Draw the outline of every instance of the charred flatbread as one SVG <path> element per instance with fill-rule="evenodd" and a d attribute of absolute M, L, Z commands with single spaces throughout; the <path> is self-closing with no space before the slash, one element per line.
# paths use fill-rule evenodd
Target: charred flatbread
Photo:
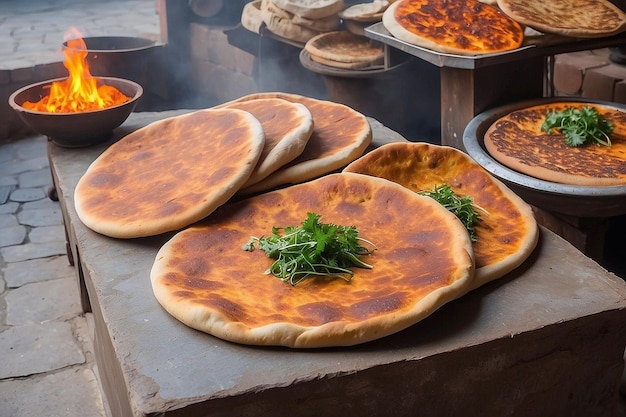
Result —
<path fill-rule="evenodd" d="M 591 103 L 559 101 L 531 106 L 510 112 L 497 120 L 489 127 L 484 137 L 484 143 L 487 150 L 492 157 L 504 165 L 517 171 L 542 180 L 565 184 L 587 186 L 606 186 L 626 184 L 626 112 L 615 107 Z M 549 111 L 562 111 L 568 107 L 581 108 L 583 105 L 595 108 L 604 118 L 612 123 L 614 128 L 611 138 L 612 146 L 588 145 L 573 147 L 568 145 L 561 134 L 549 134 L 540 129 Z"/>
<path fill-rule="evenodd" d="M 344 172 L 353 172 L 385 178 L 398 183 L 415 192 L 433 190 L 435 186 L 449 185 L 458 196 L 471 196 L 481 216 L 481 220 L 475 228 L 477 238 L 473 245 L 476 261 L 476 275 L 471 288 L 476 288 L 488 282 L 499 278 L 521 265 L 534 249 L 538 239 L 538 228 L 529 205 L 498 180 L 493 177 L 467 155 L 451 147 L 420 143 L 395 143 L 381 146 L 345 167 Z"/>
<path fill-rule="evenodd" d="M 364 153 L 372 139 L 372 131 L 368 121 L 364 115 L 345 105 L 289 93 L 272 92 L 247 95 L 234 101 L 245 101 L 261 98 L 276 97 L 305 105 L 313 115 L 314 130 L 302 154 L 261 181 L 239 191 L 240 195 L 251 195 L 278 187 L 307 181 L 329 173 L 341 169 Z"/>
<path fill-rule="evenodd" d="M 262 180 L 281 167 L 290 162 L 303 152 L 313 131 L 313 118 L 307 107 L 302 104 L 290 102 L 279 98 L 267 98 L 231 103 L 223 108 L 234 108 L 249 112 L 262 124 L 265 136 L 265 144 L 257 165 L 242 188 L 249 186 Z"/>
<path fill-rule="evenodd" d="M 248 112 L 235 109 L 207 109 L 157 121 L 126 136 L 106 149 L 89 167 L 76 186 L 74 197 L 77 214 L 86 226 L 101 234 L 118 238 L 133 238 L 155 235 L 180 229 L 205 217 L 229 199 L 248 180 L 262 152 L 265 140 L 262 124 Z"/>
<path fill-rule="evenodd" d="M 390 5 L 384 13 L 382 21 L 385 28 L 395 37 L 408 43 L 438 52 L 462 55 L 478 55 L 512 50 L 521 46 L 525 35 L 520 24 L 495 7 L 475 0 L 399 0 Z"/>
<path fill-rule="evenodd" d="M 355 345 L 393 334 L 425 318 L 441 306 L 465 293 L 473 276 L 473 258 L 471 244 L 463 227 L 454 216 L 433 200 L 419 195 L 387 180 L 350 173 L 329 175 L 307 183 L 296 185 L 223 206 L 201 223 L 178 233 L 159 250 L 151 271 L 151 282 L 155 297 L 170 314 L 190 327 L 233 342 L 256 345 L 275 345 L 303 348 Z M 307 216 L 307 212 L 315 212 L 327 223 L 356 226 L 360 236 L 376 244 L 376 250 L 366 258 L 372 269 L 355 268 L 351 281 L 321 277 L 308 279 L 294 286 L 264 272 L 273 262 L 260 250 L 248 252 L 242 249 L 251 236 L 269 234 L 274 226 L 297 226 Z M 420 213 L 410 217 L 406 213 Z"/>
<path fill-rule="evenodd" d="M 520 23 L 542 32 L 572 37 L 589 38 L 610 36 L 622 32 L 626 29 L 626 14 L 608 0 L 497 0 L 498 6 L 508 15 Z"/>

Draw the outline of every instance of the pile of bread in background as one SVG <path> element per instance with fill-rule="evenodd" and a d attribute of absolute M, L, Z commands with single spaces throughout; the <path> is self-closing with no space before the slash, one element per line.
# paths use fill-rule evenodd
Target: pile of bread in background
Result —
<path fill-rule="evenodd" d="M 364 28 L 382 20 L 383 13 L 394 0 L 378 0 L 346 6 L 343 0 L 255 0 L 245 5 L 242 13 L 241 22 L 244 28 L 255 33 L 260 34 L 263 27 L 278 37 L 297 44 L 301 44 L 312 60 L 320 64 L 332 67 L 346 69 L 362 69 L 382 65 L 384 59 L 383 46 L 365 37 Z"/>

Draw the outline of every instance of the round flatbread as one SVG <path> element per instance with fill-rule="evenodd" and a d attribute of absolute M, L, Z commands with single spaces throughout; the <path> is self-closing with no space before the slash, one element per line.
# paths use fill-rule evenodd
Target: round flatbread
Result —
<path fill-rule="evenodd" d="M 468 156 L 455 148 L 422 143 L 395 143 L 381 146 L 345 167 L 344 172 L 353 172 L 385 178 L 398 183 L 415 192 L 424 191 L 431 191 L 437 186 L 448 184 L 457 195 L 471 197 L 481 217 L 481 221 L 476 225 L 475 230 L 477 238 L 473 245 L 476 261 L 476 275 L 471 288 L 476 288 L 488 282 L 499 278 L 521 265 L 534 249 L 538 240 L 538 228 L 530 206 Z"/>
<path fill-rule="evenodd" d="M 321 34 L 311 39 L 306 43 L 304 48 L 310 55 L 313 60 L 317 61 L 318 57 L 323 63 L 331 62 L 361 64 L 365 67 L 375 64 L 382 64 L 384 59 L 384 51 L 382 45 L 363 36 L 356 35 L 348 31 L 335 31 Z"/>
<path fill-rule="evenodd" d="M 253 94 L 239 98 L 234 102 L 251 100 L 262 98 L 276 97 L 305 105 L 313 115 L 314 129 L 305 149 L 298 157 L 263 180 L 239 191 L 241 195 L 249 195 L 269 190 L 284 185 L 300 183 L 343 168 L 349 163 L 363 154 L 372 140 L 372 131 L 368 121 L 364 115 L 345 105 L 324 100 L 315 99 L 294 94 L 277 92 Z"/>
<path fill-rule="evenodd" d="M 615 107 L 591 103 L 563 101 L 536 105 L 514 111 L 496 120 L 487 130 L 484 137 L 485 147 L 491 156 L 502 164 L 527 175 L 544 180 L 564 184 L 588 186 L 609 186 L 626 184 L 626 112 Z M 614 130 L 610 137 L 612 146 L 587 145 L 578 147 L 573 147 L 567 144 L 563 135 L 546 133 L 540 129 L 549 111 L 564 111 L 567 107 L 580 108 L 588 105 L 594 108 L 607 120 L 613 124 Z"/>
<path fill-rule="evenodd" d="M 305 18 L 314 19 L 321 19 L 336 14 L 343 9 L 344 5 L 343 0 L 273 0 L 273 3 L 280 8 L 291 13 Z"/>
<path fill-rule="evenodd" d="M 342 19 L 363 22 L 376 22 L 381 21 L 384 12 L 389 6 L 389 1 L 383 0 L 375 0 L 370 3 L 360 3 L 352 5 L 345 9 L 339 14 Z"/>
<path fill-rule="evenodd" d="M 524 38 L 524 32 L 519 23 L 509 17 L 497 8 L 475 0 L 400 0 L 390 5 L 384 13 L 382 21 L 384 26 L 394 37 L 411 44 L 439 52 L 463 55 L 476 55 L 508 51 L 520 47 Z"/>
<path fill-rule="evenodd" d="M 245 188 L 262 180 L 281 167 L 290 162 L 303 152 L 313 131 L 313 117 L 307 107 L 302 104 L 290 102 L 279 98 L 266 98 L 227 104 L 224 108 L 235 108 L 249 112 L 262 124 L 265 136 L 265 144 L 257 164 L 250 177 L 241 188 Z"/>
<path fill-rule="evenodd" d="M 473 276 L 473 254 L 467 234 L 457 218 L 429 197 L 423 197 L 387 180 L 355 174 L 332 174 L 319 179 L 246 199 L 220 208 L 202 223 L 178 233 L 159 250 L 151 271 L 151 281 L 155 297 L 170 314 L 190 327 L 233 342 L 256 345 L 275 345 L 303 348 L 355 345 L 393 334 L 421 320 L 446 303 L 465 294 Z M 361 237 L 375 243 L 377 250 L 363 258 L 373 269 L 355 268 L 351 281 L 321 277 L 308 279 L 294 286 L 264 272 L 274 262 L 259 249 L 249 252 L 242 249 L 251 236 L 270 235 L 273 227 L 299 226 L 310 211 L 319 214 L 321 222 L 356 227 Z M 420 213 L 410 217 L 406 213 Z"/>
<path fill-rule="evenodd" d="M 117 238 L 133 238 L 155 235 L 179 229 L 204 218 L 234 195 L 250 176 L 262 152 L 265 140 L 262 124 L 248 112 L 235 109 L 207 109 L 158 121 L 129 134 L 105 150 L 89 167 L 76 186 L 74 197 L 77 214 L 85 225 L 98 233 Z"/>
<path fill-rule="evenodd" d="M 506 14 L 520 23 L 542 32 L 581 38 L 589 38 L 610 36 L 622 32 L 626 29 L 626 14 L 608 0 L 497 0 L 497 4 Z"/>

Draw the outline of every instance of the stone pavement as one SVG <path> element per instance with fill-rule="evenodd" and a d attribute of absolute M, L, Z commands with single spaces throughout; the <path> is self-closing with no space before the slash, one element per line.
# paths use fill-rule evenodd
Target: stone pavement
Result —
<path fill-rule="evenodd" d="M 67 257 L 62 217 L 59 203 L 48 198 L 48 190 L 52 183 L 46 151 L 46 139 L 38 135 L 26 134 L 0 142 L 0 416 L 22 417 L 57 416 L 105 417 L 109 414 L 101 393 L 91 339 L 91 315 L 82 312 L 79 292 L 75 272 Z M 68 28 L 75 27 L 85 36 L 138 36 L 158 40 L 161 34 L 154 0 L 0 0 L 0 77 L 7 72 L 62 61 L 61 46 Z"/>

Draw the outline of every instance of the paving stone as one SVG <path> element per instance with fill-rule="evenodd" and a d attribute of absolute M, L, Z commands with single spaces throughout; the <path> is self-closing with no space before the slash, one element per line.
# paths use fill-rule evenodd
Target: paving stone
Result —
<path fill-rule="evenodd" d="M 63 219 L 60 207 L 58 205 L 53 209 L 27 209 L 20 211 L 17 215 L 17 219 L 20 224 L 34 227 L 45 226 L 50 226 L 63 224 Z"/>
<path fill-rule="evenodd" d="M 9 290 L 5 296 L 7 307 L 6 324 L 15 326 L 20 325 L 38 323 L 52 320 L 67 319 L 82 313 L 78 284 L 75 278 L 64 278 L 27 284 L 15 289 Z"/>
<path fill-rule="evenodd" d="M 18 226 L 19 224 L 15 215 L 11 214 L 0 214 L 0 229 L 3 229 L 9 227 Z"/>
<path fill-rule="evenodd" d="M 15 185 L 0 185 L 0 204 L 5 204 L 8 200 L 10 195 L 16 187 Z"/>
<path fill-rule="evenodd" d="M 46 323 L 11 327 L 0 333 L 0 379 L 22 377 L 57 370 L 65 367 L 85 363 L 84 355 L 74 338 L 71 324 L 64 322 L 48 322 Z"/>
<path fill-rule="evenodd" d="M 96 376 L 91 368 L 84 366 L 64 370 L 37 378 L 0 381 L 0 415 L 16 417 L 35 417 L 44 416 L 67 417 L 106 417 L 100 389 Z"/>
<path fill-rule="evenodd" d="M 18 226 L 2 227 L 2 232 L 0 235 L 0 247 L 5 247 L 15 245 L 19 245 L 23 243 L 27 235 L 27 227 L 20 225 L 16 225 Z"/>
<path fill-rule="evenodd" d="M 48 242 L 46 243 L 28 243 L 20 245 L 0 248 L 0 254 L 5 262 L 18 262 L 27 260 L 67 254 L 66 246 L 64 242 Z"/>
<path fill-rule="evenodd" d="M 75 276 L 75 268 L 71 266 L 66 255 L 30 260 L 20 262 L 12 262 L 7 264 L 3 271 L 4 279 L 8 288 L 16 288 L 29 283 L 62 278 L 66 278 Z"/>
<path fill-rule="evenodd" d="M 51 174 L 49 169 L 45 168 L 39 170 L 26 172 L 19 175 L 18 178 L 20 188 L 28 188 L 37 187 L 48 186 L 52 184 L 52 179 Z"/>
<path fill-rule="evenodd" d="M 41 157 L 32 159 L 23 161 L 24 160 L 16 160 L 1 164 L 0 165 L 0 175 L 4 175 L 17 174 L 25 172 L 44 168 L 49 167 L 49 162 L 47 156 L 43 156 Z"/>
<path fill-rule="evenodd" d="M 42 188 L 16 188 L 10 195 L 10 200 L 16 202 L 23 202 L 34 201 L 42 199 L 46 197 L 46 193 L 44 192 Z"/>
<path fill-rule="evenodd" d="M 65 230 L 63 225 L 56 225 L 52 226 L 37 227 L 32 229 L 28 235 L 30 242 L 35 243 L 43 243 L 48 242 L 61 241 L 65 242 Z M 0 239 L 1 242 L 1 236 Z"/>
<path fill-rule="evenodd" d="M 0 205 L 0 214 L 12 214 L 16 213 L 19 207 L 19 203 L 15 202 L 8 202 L 8 203 Z"/>

